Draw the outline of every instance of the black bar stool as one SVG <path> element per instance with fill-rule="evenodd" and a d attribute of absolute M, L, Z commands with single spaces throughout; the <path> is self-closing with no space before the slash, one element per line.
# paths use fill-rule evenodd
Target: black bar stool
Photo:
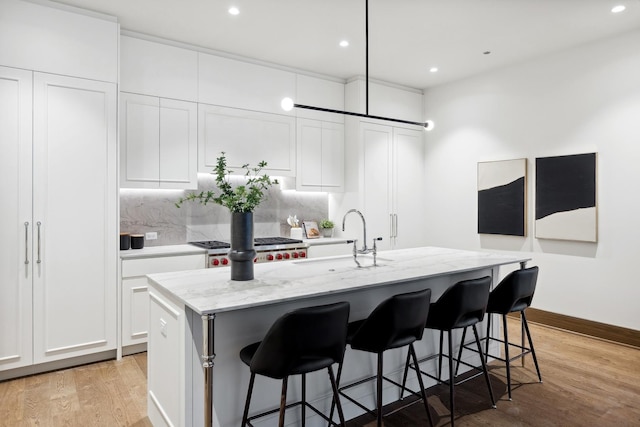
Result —
<path fill-rule="evenodd" d="M 429 311 L 431 292 L 430 288 L 421 291 L 406 293 L 393 296 L 380 303 L 369 316 L 365 319 L 349 323 L 347 341 L 353 349 L 377 354 L 377 375 L 369 377 L 339 388 L 340 394 L 361 408 L 377 417 L 377 425 L 382 426 L 382 385 L 384 380 L 404 389 L 404 386 L 388 378 L 383 375 L 383 354 L 386 350 L 408 346 L 408 356 L 414 361 L 420 388 L 420 394 L 431 426 L 433 426 L 423 382 L 417 364 L 417 360 L 413 342 L 421 339 L 424 332 L 424 327 Z M 376 390 L 377 402 L 376 411 L 371 410 L 346 394 L 344 390 L 364 383 L 377 378 L 377 386 Z M 338 385 L 342 374 L 343 364 L 340 364 L 338 372 Z"/>
<path fill-rule="evenodd" d="M 472 326 L 478 351 L 482 354 L 482 350 L 476 324 L 483 319 L 488 301 L 491 283 L 491 277 L 487 276 L 482 278 L 462 281 L 457 283 L 445 291 L 441 297 L 435 302 L 431 303 L 428 317 L 426 323 L 426 328 L 440 330 L 438 362 L 438 377 L 422 371 L 421 372 L 431 378 L 436 380 L 440 383 L 448 383 L 450 394 L 450 412 L 451 426 L 454 426 L 455 402 L 454 386 L 461 383 L 455 383 L 453 348 L 452 337 L 452 330 Z M 449 381 L 442 381 L 443 336 L 445 330 L 448 334 Z M 496 407 L 484 357 L 481 356 L 482 370 L 490 395 L 492 407 Z M 461 356 L 461 351 L 455 361 L 477 369 L 476 367 L 460 360 Z M 409 367 L 408 358 L 405 368 L 405 377 Z M 422 362 L 433 357 L 427 357 L 418 362 Z M 465 344 L 461 341 L 460 348 Z"/>
<path fill-rule="evenodd" d="M 512 401 L 511 384 L 511 373 L 510 368 L 511 362 L 531 353 L 537 373 L 539 381 L 542 382 L 541 375 L 526 317 L 525 311 L 531 304 L 536 287 L 539 268 L 535 266 L 529 268 L 516 270 L 507 275 L 490 294 L 486 313 L 493 314 L 501 314 L 504 340 L 490 336 L 491 316 L 488 316 L 487 327 L 485 358 L 488 358 L 489 342 L 493 340 L 504 344 L 505 358 L 495 357 L 495 359 L 505 362 L 506 368 L 508 391 L 508 398 Z M 523 335 L 521 345 L 510 343 L 508 339 L 507 320 L 506 315 L 513 312 L 520 312 Z M 509 346 L 519 348 L 519 354 L 510 356 Z M 530 347 L 524 347 L 524 337 L 525 333 Z"/>
<path fill-rule="evenodd" d="M 350 306 L 346 301 L 332 304 L 299 309 L 284 315 L 274 322 L 262 341 L 248 345 L 240 351 L 240 359 L 250 367 L 251 375 L 243 417 L 242 426 L 253 426 L 250 421 L 279 411 L 279 427 L 284 426 L 285 409 L 301 404 L 301 426 L 305 425 L 305 409 L 308 407 L 333 425 L 338 425 L 306 401 L 306 374 L 327 368 L 333 392 L 334 402 L 337 406 L 341 426 L 345 425 L 336 382 L 331 365 L 342 362 L 346 345 L 347 328 Z M 248 413 L 256 374 L 276 379 L 282 379 L 281 407 L 249 417 Z M 289 375 L 302 375 L 302 400 L 286 405 L 287 384 Z"/>

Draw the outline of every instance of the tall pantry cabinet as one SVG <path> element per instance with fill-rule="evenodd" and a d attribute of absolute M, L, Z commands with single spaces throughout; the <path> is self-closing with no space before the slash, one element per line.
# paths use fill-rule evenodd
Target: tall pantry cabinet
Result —
<path fill-rule="evenodd" d="M 58 367 L 68 363 L 61 360 L 79 357 L 75 363 L 97 358 L 104 352 L 113 353 L 116 347 L 117 219 L 116 107 L 117 103 L 117 23 L 26 2 L 6 1 L 0 7 L 0 39 L 23 40 L 19 50 L 0 43 L 0 165 L 0 191 L 3 207 L 0 211 L 0 379 L 39 371 L 31 365 Z M 72 63 L 95 54 L 94 48 L 101 58 L 110 57 L 114 60 L 111 69 L 100 62 Z M 86 37 L 87 28 L 91 28 L 91 37 Z M 79 42 L 69 45 L 70 38 Z"/>
<path fill-rule="evenodd" d="M 113 84 L 6 68 L 0 69 L 1 81 L 0 114 L 3 118 L 0 127 L 3 153 L 0 169 L 5 207 L 2 211 L 0 248 L 2 253 L 0 315 L 4 331 L 0 340 L 0 370 L 83 355 L 115 347 L 115 285 L 116 281 L 115 246 L 116 225 L 115 220 L 116 90 Z"/>

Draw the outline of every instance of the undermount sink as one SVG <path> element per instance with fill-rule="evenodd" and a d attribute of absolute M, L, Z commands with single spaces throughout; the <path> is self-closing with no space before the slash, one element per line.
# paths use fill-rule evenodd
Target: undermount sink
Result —
<path fill-rule="evenodd" d="M 319 258 L 317 259 L 310 259 L 298 261 L 294 261 L 293 264 L 300 266 L 325 266 L 331 269 L 356 268 L 371 268 L 384 266 L 386 262 L 390 262 L 390 259 L 379 257 L 376 258 L 377 265 L 373 266 L 373 257 L 370 255 L 358 255 L 357 259 L 360 264 L 360 267 L 357 266 L 352 255 L 344 255 L 346 256 Z"/>

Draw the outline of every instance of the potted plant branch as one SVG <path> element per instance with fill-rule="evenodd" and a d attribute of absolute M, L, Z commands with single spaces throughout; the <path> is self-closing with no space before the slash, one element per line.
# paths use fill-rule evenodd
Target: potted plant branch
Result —
<path fill-rule="evenodd" d="M 212 203 L 218 204 L 229 209 L 231 213 L 231 249 L 228 256 L 231 261 L 231 280 L 250 280 L 254 279 L 253 268 L 255 255 L 253 233 L 253 212 L 266 196 L 266 192 L 276 181 L 272 182 L 269 176 L 261 173 L 263 168 L 267 166 L 267 162 L 261 160 L 256 167 L 250 167 L 248 163 L 241 166 L 245 171 L 244 176 L 246 180 L 244 184 L 233 186 L 230 180 L 230 176 L 234 171 L 227 169 L 227 160 L 224 152 L 220 153 L 214 170 L 215 180 L 218 191 L 207 190 L 196 193 L 190 193 L 176 202 L 176 206 L 180 208 L 183 203 L 189 201 L 197 201 L 205 205 Z"/>

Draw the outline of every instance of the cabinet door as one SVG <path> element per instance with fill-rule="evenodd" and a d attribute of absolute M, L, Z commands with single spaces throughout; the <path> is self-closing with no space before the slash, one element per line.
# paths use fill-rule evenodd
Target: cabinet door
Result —
<path fill-rule="evenodd" d="M 127 346 L 147 342 L 148 321 L 149 313 L 149 301 L 147 279 L 145 277 L 122 279 L 122 345 Z"/>
<path fill-rule="evenodd" d="M 245 174 L 241 166 L 248 163 L 251 167 L 255 167 L 260 161 L 267 161 L 267 166 L 264 172 L 274 176 L 295 176 L 295 118 L 281 115 L 199 104 L 198 161 L 198 172 L 211 173 L 221 152 L 226 153 L 228 167 L 238 174 Z"/>
<path fill-rule="evenodd" d="M 323 137 L 322 122 L 315 120 L 298 119 L 297 124 L 297 165 L 296 188 L 303 191 L 321 191 L 322 187 L 322 141 Z"/>
<path fill-rule="evenodd" d="M 399 128 L 394 128 L 393 133 L 394 137 L 393 156 L 394 162 L 392 179 L 393 183 L 393 207 L 395 235 L 394 241 L 395 249 L 424 246 L 424 165 L 424 146 L 423 139 L 424 131 Z"/>
<path fill-rule="evenodd" d="M 160 98 L 159 123 L 159 188 L 192 189 L 197 189 L 197 104 L 190 102 L 165 99 Z"/>
<path fill-rule="evenodd" d="M 393 131 L 392 127 L 362 122 L 361 126 L 364 160 L 363 158 L 364 208 L 364 214 L 367 221 L 368 238 L 383 237 L 382 241 L 377 245 L 380 250 L 392 249 L 392 223 L 391 194 L 391 182 L 390 178 L 392 161 L 392 153 Z"/>
<path fill-rule="evenodd" d="M 344 124 L 325 122 L 315 120 L 297 119 L 297 164 L 296 189 L 304 191 L 343 191 L 344 187 Z"/>
<path fill-rule="evenodd" d="M 98 352 L 116 348 L 117 225 L 116 150 L 116 85 L 107 83 L 35 73 L 34 78 L 34 219 L 35 223 L 34 310 L 34 362 L 39 363 Z"/>
<path fill-rule="evenodd" d="M 32 166 L 31 162 L 32 150 L 32 73 L 27 71 L 0 67 L 0 159 L 0 193 L 3 199 L 3 206 L 0 210 L 0 370 L 11 369 L 32 364 L 32 264 L 33 260 L 32 243 Z"/>
<path fill-rule="evenodd" d="M 323 122 L 322 129 L 322 187 L 323 191 L 341 192 L 344 191 L 344 125 L 336 123 Z"/>
<path fill-rule="evenodd" d="M 121 116 L 120 129 L 120 186 L 138 188 L 159 188 L 160 162 L 160 150 L 159 146 L 160 132 L 159 98 L 155 97 L 125 93 L 120 94 L 120 112 Z"/>

